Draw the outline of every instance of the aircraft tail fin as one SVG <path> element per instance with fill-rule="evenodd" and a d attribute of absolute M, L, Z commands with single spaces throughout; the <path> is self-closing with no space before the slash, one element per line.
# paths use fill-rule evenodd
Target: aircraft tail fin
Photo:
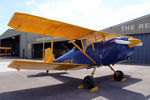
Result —
<path fill-rule="evenodd" d="M 47 48 L 46 50 L 45 48 L 45 56 L 44 61 L 47 62 L 51 62 L 55 60 L 54 54 L 52 52 L 51 48 Z"/>

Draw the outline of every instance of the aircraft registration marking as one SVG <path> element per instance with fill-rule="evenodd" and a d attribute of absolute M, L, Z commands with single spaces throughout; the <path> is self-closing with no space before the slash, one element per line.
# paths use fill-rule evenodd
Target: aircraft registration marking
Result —
<path fill-rule="evenodd" d="M 73 58 L 71 59 L 65 60 L 64 63 L 73 63 Z"/>

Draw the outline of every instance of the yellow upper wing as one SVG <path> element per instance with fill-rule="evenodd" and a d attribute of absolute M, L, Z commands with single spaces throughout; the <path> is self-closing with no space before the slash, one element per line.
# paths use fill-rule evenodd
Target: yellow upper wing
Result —
<path fill-rule="evenodd" d="M 8 25 L 9 26 L 16 30 L 26 32 L 40 34 L 44 34 L 49 36 L 53 36 L 52 35 L 53 32 L 55 37 L 60 37 L 70 39 L 86 39 L 90 37 L 93 41 L 102 40 L 107 40 L 115 37 L 119 37 L 122 35 L 110 34 L 98 31 L 95 31 L 90 29 L 84 28 L 77 26 L 69 24 L 62 22 L 57 21 L 44 18 L 36 16 L 23 13 L 15 13 Z"/>

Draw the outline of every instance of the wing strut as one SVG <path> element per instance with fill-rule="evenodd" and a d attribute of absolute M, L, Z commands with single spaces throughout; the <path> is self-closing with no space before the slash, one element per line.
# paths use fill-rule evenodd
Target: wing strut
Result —
<path fill-rule="evenodd" d="M 85 56 L 89 59 L 96 65 L 96 63 L 90 56 L 86 54 L 86 50 L 89 39 L 89 37 L 86 44 L 86 48 L 85 46 L 84 51 L 74 42 L 72 42 L 74 41 L 70 38 L 71 37 L 66 34 L 65 34 L 66 33 L 62 31 L 66 37 L 69 41 L 81 51 Z"/>
<path fill-rule="evenodd" d="M 53 53 L 53 49 L 54 37 L 54 32 L 52 32 L 51 41 L 51 49 L 50 58 L 51 61 Z"/>
<path fill-rule="evenodd" d="M 86 52 L 87 47 L 89 39 L 89 37 L 86 42 L 85 49 L 84 47 L 84 52 Z"/>
<path fill-rule="evenodd" d="M 72 44 L 76 46 L 83 54 L 87 57 L 95 64 L 97 63 L 88 55 L 75 43 L 70 39 L 67 40 L 71 40 L 69 41 L 73 43 Z"/>
<path fill-rule="evenodd" d="M 83 41 L 81 38 L 82 49 L 84 50 L 84 46 Z"/>
<path fill-rule="evenodd" d="M 95 51 L 95 49 L 93 41 L 91 38 L 91 35 L 90 35 L 87 40 L 85 46 L 84 46 L 82 38 L 81 41 L 82 47 L 84 52 L 86 52 L 87 46 L 89 41 L 89 39 L 92 45 L 93 51 Z"/>
<path fill-rule="evenodd" d="M 44 60 L 45 56 L 45 32 L 43 35 L 43 63 L 45 59 Z"/>
<path fill-rule="evenodd" d="M 90 40 L 92 45 L 93 51 L 95 51 L 95 49 L 92 38 L 91 39 L 91 35 L 89 35 Z"/>
<path fill-rule="evenodd" d="M 46 49 L 45 48 L 45 33 L 43 36 L 43 62 L 52 62 L 55 58 L 53 54 L 53 50 L 54 38 L 54 32 L 50 33 L 52 34 L 51 37 L 51 47 Z"/>

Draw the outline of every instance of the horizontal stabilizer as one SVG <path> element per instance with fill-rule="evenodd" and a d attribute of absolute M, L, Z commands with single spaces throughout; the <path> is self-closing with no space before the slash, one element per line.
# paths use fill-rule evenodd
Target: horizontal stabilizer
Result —
<path fill-rule="evenodd" d="M 87 64 L 77 64 L 63 63 L 56 63 L 50 62 L 52 63 L 42 62 L 28 61 L 19 61 L 15 60 L 9 64 L 8 67 L 11 68 L 18 69 L 18 70 L 22 69 L 37 70 L 75 70 L 79 69 L 86 68 L 91 65 Z"/>

